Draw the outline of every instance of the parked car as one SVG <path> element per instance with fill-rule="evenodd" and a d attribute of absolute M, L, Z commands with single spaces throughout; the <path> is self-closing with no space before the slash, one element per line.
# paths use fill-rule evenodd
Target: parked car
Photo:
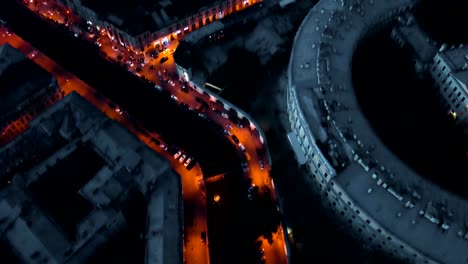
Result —
<path fill-rule="evenodd" d="M 173 159 L 178 159 L 182 154 L 182 152 L 181 151 L 177 151 L 179 152 L 175 153 L 173 157 L 175 158 Z"/>
<path fill-rule="evenodd" d="M 163 150 L 167 151 L 168 149 L 168 147 L 164 144 L 160 144 L 160 146 Z"/>
<path fill-rule="evenodd" d="M 192 158 L 190 157 L 188 158 L 187 159 L 184 163 L 185 168 L 186 167 L 192 162 Z"/>
<path fill-rule="evenodd" d="M 248 194 L 247 196 L 249 200 L 253 200 L 253 198 L 257 195 L 259 188 L 259 187 L 254 184 L 250 185 L 252 186 L 249 186 L 247 193 Z"/>
<path fill-rule="evenodd" d="M 236 144 L 239 144 L 240 143 L 238 138 L 234 135 L 231 135 L 231 137 Z"/>
<path fill-rule="evenodd" d="M 162 57 L 159 62 L 161 64 L 162 64 L 167 61 L 169 60 L 169 58 L 165 56 L 166 57 Z"/>
<path fill-rule="evenodd" d="M 201 232 L 201 241 L 202 243 L 206 243 L 206 232 Z"/>
<path fill-rule="evenodd" d="M 243 152 L 245 152 L 245 148 L 243 144 L 239 143 L 238 145 L 240 150 Z"/>
<path fill-rule="evenodd" d="M 187 162 L 187 160 L 184 164 L 184 166 L 186 162 L 187 164 L 186 169 L 189 170 L 191 170 L 196 164 L 196 163 L 195 159 L 192 158 L 190 162 Z"/>
<path fill-rule="evenodd" d="M 182 154 L 178 160 L 180 164 L 181 163 L 184 162 L 185 158 L 186 160 L 186 155 L 184 154 Z"/>
<path fill-rule="evenodd" d="M 115 112 L 116 112 L 120 115 L 124 114 L 123 113 L 123 111 L 118 107 L 115 108 Z"/>
<path fill-rule="evenodd" d="M 151 140 L 154 144 L 159 145 L 161 144 L 159 140 L 153 137 L 151 137 Z"/>

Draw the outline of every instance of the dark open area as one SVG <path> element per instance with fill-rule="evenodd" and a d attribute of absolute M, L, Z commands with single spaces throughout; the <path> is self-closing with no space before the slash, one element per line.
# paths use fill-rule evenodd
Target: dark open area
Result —
<path fill-rule="evenodd" d="M 7 243 L 7 242 L 2 239 L 0 241 L 0 261 L 1 259 L 2 263 L 15 264 L 19 264 L 21 263 L 20 259 L 16 256 Z"/>
<path fill-rule="evenodd" d="M 78 190 L 96 174 L 104 165 L 104 160 L 97 155 L 91 147 L 87 145 L 80 146 L 62 160 L 58 160 L 56 164 L 48 169 L 38 180 L 34 182 L 28 187 L 34 196 L 34 200 L 38 202 L 41 208 L 54 219 L 70 240 L 74 240 L 76 233 L 76 227 L 83 218 L 87 216 L 92 209 L 91 204 L 80 195 L 78 194 Z"/>
<path fill-rule="evenodd" d="M 250 186 L 250 182 L 246 180 L 238 181 L 241 175 L 235 174 L 226 174 L 224 179 L 211 183 L 207 183 L 206 187 L 207 191 L 208 215 L 208 222 L 211 263 L 235 264 L 240 263 L 257 263 L 259 260 L 256 254 L 255 242 L 257 238 L 264 234 L 269 234 L 277 229 L 280 219 L 275 205 L 267 198 L 269 194 L 263 190 L 256 191 L 251 200 L 248 197 L 248 190 Z M 221 199 L 219 203 L 214 203 L 213 198 L 216 194 L 221 195 Z"/>
<path fill-rule="evenodd" d="M 468 9 L 468 1 L 464 0 L 446 0 L 442 1 L 434 0 L 422 0 L 415 10 L 415 16 L 422 29 L 426 31 L 429 35 L 432 38 L 440 44 L 445 43 L 449 45 L 468 44 L 468 36 L 466 28 L 467 24 L 466 17 L 466 12 Z"/>
<path fill-rule="evenodd" d="M 464 175 L 468 168 L 468 163 L 465 156 L 468 145 L 462 134 L 454 129 L 445 112 L 441 107 L 435 92 L 431 88 L 433 84 L 431 78 L 417 79 L 411 60 L 411 54 L 408 50 L 400 49 L 388 38 L 389 30 L 385 30 L 380 34 L 367 38 L 359 47 L 353 59 L 353 76 L 356 93 L 364 114 L 369 120 L 375 131 L 387 147 L 418 173 L 445 188 L 460 195 L 467 197 L 468 193 L 465 187 L 468 183 L 468 179 Z"/>
<path fill-rule="evenodd" d="M 232 103 L 245 111 L 249 112 L 251 110 L 252 102 L 256 99 L 258 91 L 257 83 L 258 75 L 258 70 L 261 66 L 259 61 L 256 55 L 244 49 L 238 48 L 231 48 L 228 53 L 228 58 L 225 64 L 216 70 L 214 72 L 206 82 L 221 86 L 224 90 L 220 93 L 222 97 L 227 99 Z"/>
<path fill-rule="evenodd" d="M 175 16 L 179 18 L 183 18 L 198 11 L 199 10 L 204 7 L 215 3 L 218 0 L 193 0 L 189 1 L 183 0 L 170 0 L 173 4 L 167 7 L 166 10 L 169 16 Z"/>

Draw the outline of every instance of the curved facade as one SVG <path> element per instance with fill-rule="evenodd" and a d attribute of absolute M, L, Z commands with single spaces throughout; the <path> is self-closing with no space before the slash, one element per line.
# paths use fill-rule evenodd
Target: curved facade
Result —
<path fill-rule="evenodd" d="M 288 71 L 287 105 L 290 130 L 299 143 L 294 148 L 297 155 L 305 156 L 310 181 L 316 184 L 328 205 L 363 239 L 376 248 L 381 248 L 393 255 L 415 263 L 468 263 L 468 235 L 465 226 L 468 204 L 466 200 L 445 191 L 418 175 L 404 164 L 383 145 L 360 110 L 352 85 L 351 74 L 352 56 L 360 40 L 374 28 L 387 22 L 395 16 L 412 8 L 418 0 L 321 0 L 308 14 L 299 28 L 295 38 Z"/>

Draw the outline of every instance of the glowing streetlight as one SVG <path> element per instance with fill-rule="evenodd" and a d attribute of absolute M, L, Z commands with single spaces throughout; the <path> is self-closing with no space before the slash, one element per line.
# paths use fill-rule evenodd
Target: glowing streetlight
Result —
<path fill-rule="evenodd" d="M 220 195 L 216 195 L 218 194 L 214 195 L 214 199 L 213 199 L 215 203 L 219 203 L 221 198 Z"/>

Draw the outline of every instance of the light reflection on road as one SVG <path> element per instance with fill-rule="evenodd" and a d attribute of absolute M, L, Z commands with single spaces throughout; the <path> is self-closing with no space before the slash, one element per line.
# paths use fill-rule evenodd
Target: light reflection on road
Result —
<path fill-rule="evenodd" d="M 245 148 L 245 155 L 248 165 L 248 171 L 245 176 L 261 189 L 268 189 L 272 202 L 276 203 L 276 195 L 273 182 L 270 176 L 270 166 L 266 157 L 266 151 L 263 140 L 257 130 L 252 124 L 242 127 L 228 119 L 224 118 L 221 113 L 227 113 L 225 107 L 217 103 L 217 98 L 210 96 L 177 80 L 176 70 L 173 53 L 178 44 L 177 40 L 171 41 L 159 55 L 154 59 L 146 52 L 135 51 L 131 48 L 122 48 L 106 29 L 97 28 L 91 33 L 84 29 L 79 29 L 71 22 L 82 20 L 69 10 L 57 4 L 43 4 L 53 2 L 42 0 L 40 5 L 34 4 L 38 0 L 26 0 L 25 5 L 33 11 L 55 23 L 68 25 L 72 32 L 82 31 L 81 37 L 98 44 L 103 56 L 115 63 L 120 63 L 131 72 L 156 84 L 169 91 L 190 108 L 195 109 L 200 106 L 197 97 L 202 98 L 210 106 L 202 112 L 208 118 L 224 127 L 228 124 L 233 128 L 229 131 L 236 136 Z M 61 88 L 66 94 L 72 91 L 76 91 L 86 98 L 110 117 L 117 120 L 126 126 L 136 135 L 151 147 L 171 161 L 173 168 L 181 175 L 184 201 L 190 201 L 196 204 L 196 216 L 192 225 L 185 225 L 184 250 L 184 258 L 187 263 L 209 263 L 208 240 L 204 244 L 201 240 L 201 232 L 207 232 L 206 209 L 206 203 L 204 193 L 204 184 L 199 184 L 197 178 L 204 178 L 198 165 L 189 172 L 168 153 L 153 144 L 150 140 L 135 129 L 133 124 L 124 115 L 120 115 L 109 106 L 109 102 L 103 98 L 97 98 L 94 90 L 77 78 L 64 70 L 48 58 L 32 49 L 30 45 L 13 35 L 7 39 L 10 44 L 29 56 L 38 64 L 56 76 Z M 264 254 L 266 258 L 266 263 L 274 263 L 283 264 L 288 263 L 285 238 L 283 228 L 279 225 L 277 231 L 273 235 L 272 244 L 263 239 Z M 240 11 L 256 1 L 247 1 L 248 5 L 235 7 Z M 172 79 L 176 85 L 172 86 L 167 83 L 167 78 Z M 183 92 L 180 88 L 184 85 L 188 86 L 188 92 Z M 161 63 L 162 56 L 168 58 L 167 62 Z M 264 168 L 260 168 L 260 159 L 264 164 Z M 142 65 L 139 60 L 143 59 L 146 64 Z M 147 47 L 146 51 L 153 49 L 155 47 Z M 162 79 L 157 73 L 162 72 Z M 262 153 L 260 157 L 257 153 Z M 167 71 L 167 75 L 163 73 Z"/>

